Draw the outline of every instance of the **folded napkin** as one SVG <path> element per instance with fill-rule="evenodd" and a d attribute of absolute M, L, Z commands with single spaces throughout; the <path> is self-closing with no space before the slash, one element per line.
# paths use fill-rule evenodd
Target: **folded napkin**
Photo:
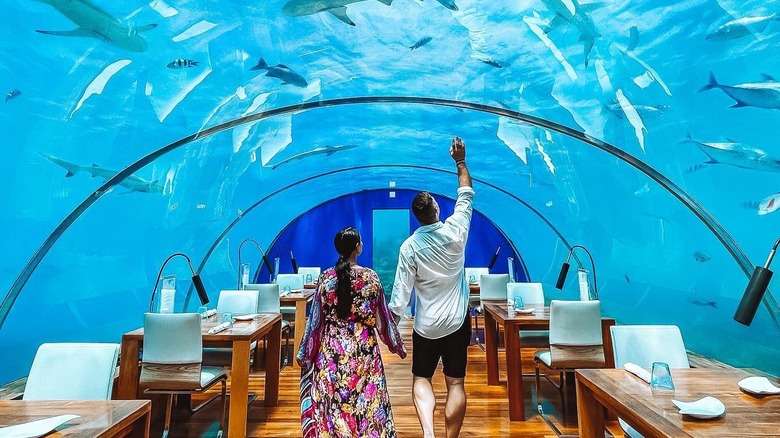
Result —
<path fill-rule="evenodd" d="M 227 329 L 230 327 L 230 322 L 224 322 L 208 330 L 208 334 L 213 334 L 218 333 Z"/>
<path fill-rule="evenodd" d="M 633 363 L 628 362 L 624 364 L 625 370 L 637 376 L 649 384 L 651 380 L 651 373 L 645 369 Z"/>
<path fill-rule="evenodd" d="M 217 312 L 216 309 L 210 309 L 206 311 L 206 317 L 210 317 L 211 316 L 216 315 Z"/>
<path fill-rule="evenodd" d="M 33 438 L 45 435 L 66 422 L 79 417 L 79 415 L 61 415 L 54 417 L 48 418 L 11 426 L 0 428 L 0 437 L 5 438 Z"/>

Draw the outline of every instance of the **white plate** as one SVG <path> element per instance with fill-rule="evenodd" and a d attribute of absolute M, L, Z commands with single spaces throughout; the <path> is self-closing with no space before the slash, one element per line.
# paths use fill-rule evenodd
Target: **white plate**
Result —
<path fill-rule="evenodd" d="M 743 379 L 738 382 L 738 386 L 743 390 L 749 393 L 756 394 L 780 394 L 780 388 L 775 386 L 765 377 L 754 376 Z"/>
<path fill-rule="evenodd" d="M 696 401 L 690 402 L 684 402 L 672 399 L 671 402 L 680 409 L 679 413 L 682 414 L 689 415 L 695 418 L 707 419 L 719 417 L 725 413 L 725 405 L 719 400 L 713 397 L 709 396 Z"/>
<path fill-rule="evenodd" d="M 234 320 L 247 321 L 252 320 L 259 315 L 257 314 L 247 314 L 245 315 L 234 315 L 233 318 Z"/>
<path fill-rule="evenodd" d="M 6 427 L 0 428 L 0 438 L 36 438 L 47 434 L 66 422 L 79 417 L 79 415 L 62 415 L 54 417 Z"/>
<path fill-rule="evenodd" d="M 526 309 L 514 310 L 515 313 L 524 314 L 530 314 L 534 313 L 535 309 L 536 308 L 528 308 Z"/>

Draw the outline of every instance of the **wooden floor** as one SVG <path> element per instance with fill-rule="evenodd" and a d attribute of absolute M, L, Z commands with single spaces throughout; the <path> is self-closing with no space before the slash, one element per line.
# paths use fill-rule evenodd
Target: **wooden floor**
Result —
<path fill-rule="evenodd" d="M 502 386 L 487 386 L 485 356 L 484 352 L 477 344 L 469 347 L 469 358 L 466 381 L 468 402 L 466 416 L 461 433 L 461 437 L 556 437 L 536 412 L 534 383 L 532 377 L 525 380 L 531 390 L 525 401 L 527 422 L 510 422 L 508 418 L 508 407 L 506 387 L 506 369 L 503 351 L 499 353 L 500 372 Z M 252 437 L 300 437 L 299 371 L 288 366 L 281 371 L 279 405 L 272 408 L 264 407 L 261 399 L 263 392 L 263 374 L 259 373 L 251 378 L 249 389 L 260 397 L 249 406 L 247 434 Z M 416 437 L 422 435 L 415 411 L 411 393 L 411 357 L 403 360 L 383 349 L 383 356 L 397 432 L 400 437 Z M 189 417 L 180 415 L 171 430 L 170 437 L 214 437 L 216 433 L 221 401 L 217 400 L 199 412 Z M 560 411 L 558 392 L 548 383 L 542 380 L 543 406 L 564 433 L 576 433 L 576 410 L 572 396 L 565 424 Z M 446 392 L 443 378 L 439 369 L 433 380 L 437 398 L 436 420 L 437 436 L 444 436 L 443 417 L 443 408 Z M 411 352 L 412 320 L 402 320 L 400 327 L 409 352 Z M 523 368 L 532 371 L 533 350 L 523 351 Z M 152 436 L 160 436 L 161 420 L 153 423 Z M 622 436 L 614 422 L 609 424 L 610 431 L 618 437 Z"/>

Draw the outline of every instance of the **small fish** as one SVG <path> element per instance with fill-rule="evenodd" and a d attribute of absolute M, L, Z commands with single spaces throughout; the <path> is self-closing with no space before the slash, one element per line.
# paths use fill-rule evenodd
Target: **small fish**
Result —
<path fill-rule="evenodd" d="M 637 26 L 631 26 L 629 30 L 630 38 L 626 51 L 633 51 L 636 47 L 638 43 L 639 38 L 639 34 Z"/>
<path fill-rule="evenodd" d="M 432 37 L 427 36 L 427 37 L 422 38 L 415 43 L 414 45 L 409 47 L 412 51 L 423 46 L 427 44 L 432 41 Z"/>
<path fill-rule="evenodd" d="M 650 191 L 649 184 L 647 183 L 645 183 L 642 187 L 635 191 L 634 194 L 635 196 L 639 196 L 649 192 Z"/>
<path fill-rule="evenodd" d="M 712 258 L 705 253 L 701 251 L 698 250 L 693 253 L 694 259 L 698 262 L 699 262 L 703 263 L 708 261 Z"/>
<path fill-rule="evenodd" d="M 758 215 L 765 215 L 773 212 L 780 208 L 780 192 L 774 194 L 769 196 L 761 201 L 758 206 Z"/>
<path fill-rule="evenodd" d="M 693 304 L 703 306 L 710 306 L 716 309 L 717 309 L 717 302 L 715 301 L 711 301 L 695 299 L 690 301 Z"/>
<path fill-rule="evenodd" d="M 500 63 L 491 59 L 481 59 L 480 61 L 490 66 L 497 68 L 503 68 L 503 65 Z"/>
<path fill-rule="evenodd" d="M 281 64 L 277 64 L 276 66 L 271 66 L 261 57 L 258 64 L 249 69 L 254 71 L 261 70 L 267 70 L 266 76 L 281 79 L 283 84 L 291 84 L 303 88 L 309 86 L 305 78 L 285 65 Z"/>
<path fill-rule="evenodd" d="M 624 277 L 627 283 L 630 284 L 631 284 L 631 282 L 629 277 L 626 273 L 624 276 Z"/>
<path fill-rule="evenodd" d="M 199 61 L 195 61 L 187 59 L 177 59 L 167 64 L 167 67 L 172 69 L 189 68 L 198 66 Z"/>
<path fill-rule="evenodd" d="M 17 97 L 23 93 L 21 91 L 17 89 L 13 89 L 6 94 L 5 101 L 6 102 Z"/>

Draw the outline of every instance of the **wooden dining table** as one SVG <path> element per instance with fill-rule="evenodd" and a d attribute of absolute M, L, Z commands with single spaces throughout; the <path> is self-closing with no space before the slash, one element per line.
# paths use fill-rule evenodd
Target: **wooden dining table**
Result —
<path fill-rule="evenodd" d="M 306 310 L 307 304 L 313 300 L 315 290 L 313 287 L 291 292 L 289 295 L 280 297 L 280 306 L 295 306 L 295 319 L 293 341 L 293 358 L 297 354 L 301 341 L 305 332 L 307 319 L 306 314 Z M 297 361 L 293 359 L 292 363 L 294 367 L 298 367 Z"/>
<path fill-rule="evenodd" d="M 0 400 L 0 428 L 36 421 L 63 415 L 78 415 L 78 417 L 68 421 L 58 427 L 52 432 L 44 436 L 48 438 L 92 438 L 115 437 L 148 438 L 150 425 L 150 410 L 151 404 L 149 400 L 100 400 L 78 401 L 60 400 L 54 401 L 32 400 Z"/>
<path fill-rule="evenodd" d="M 525 308 L 535 308 L 534 313 L 528 314 L 516 313 L 506 300 L 483 300 L 482 305 L 485 322 L 485 347 L 488 385 L 499 385 L 498 346 L 498 324 L 503 325 L 507 367 L 507 382 L 509 409 L 509 416 L 511 421 L 525 421 L 525 415 L 523 403 L 524 397 L 524 389 L 522 372 L 521 350 L 522 346 L 519 331 L 524 330 L 549 330 L 550 316 L 550 310 L 541 303 L 526 303 Z M 614 359 L 610 331 L 610 327 L 616 324 L 613 318 L 602 318 L 602 335 L 606 367 L 614 369 Z"/>
<path fill-rule="evenodd" d="M 267 335 L 264 406 L 274 406 L 278 404 L 281 338 L 281 313 L 272 314 L 259 314 L 251 321 L 235 321 L 233 327 L 215 334 L 208 333 L 209 329 L 221 323 L 219 319 L 215 318 L 203 321 L 201 325 L 203 343 L 203 347 L 232 348 L 232 362 L 230 372 L 231 392 L 229 408 L 229 419 L 228 438 L 246 437 L 247 422 L 250 352 L 251 343 Z M 141 328 L 124 334 L 122 338 L 120 370 L 117 394 L 117 398 L 126 400 L 142 398 L 143 394 L 139 392 L 139 353 L 143 344 L 144 330 Z"/>
<path fill-rule="evenodd" d="M 576 371 L 577 405 L 579 424 L 579 437 L 584 438 L 604 438 L 604 408 L 617 415 L 645 437 L 683 438 L 688 437 L 735 437 L 780 436 L 780 395 L 757 396 L 741 391 L 737 382 L 753 375 L 745 370 L 722 368 L 671 369 L 675 391 L 662 391 L 653 389 L 644 381 L 622 369 L 589 369 Z M 711 419 L 699 419 L 680 414 L 671 399 L 686 402 L 695 401 L 707 396 L 715 397 L 725 405 L 725 415 Z M 769 379 L 776 385 L 780 384 L 778 379 Z"/>

